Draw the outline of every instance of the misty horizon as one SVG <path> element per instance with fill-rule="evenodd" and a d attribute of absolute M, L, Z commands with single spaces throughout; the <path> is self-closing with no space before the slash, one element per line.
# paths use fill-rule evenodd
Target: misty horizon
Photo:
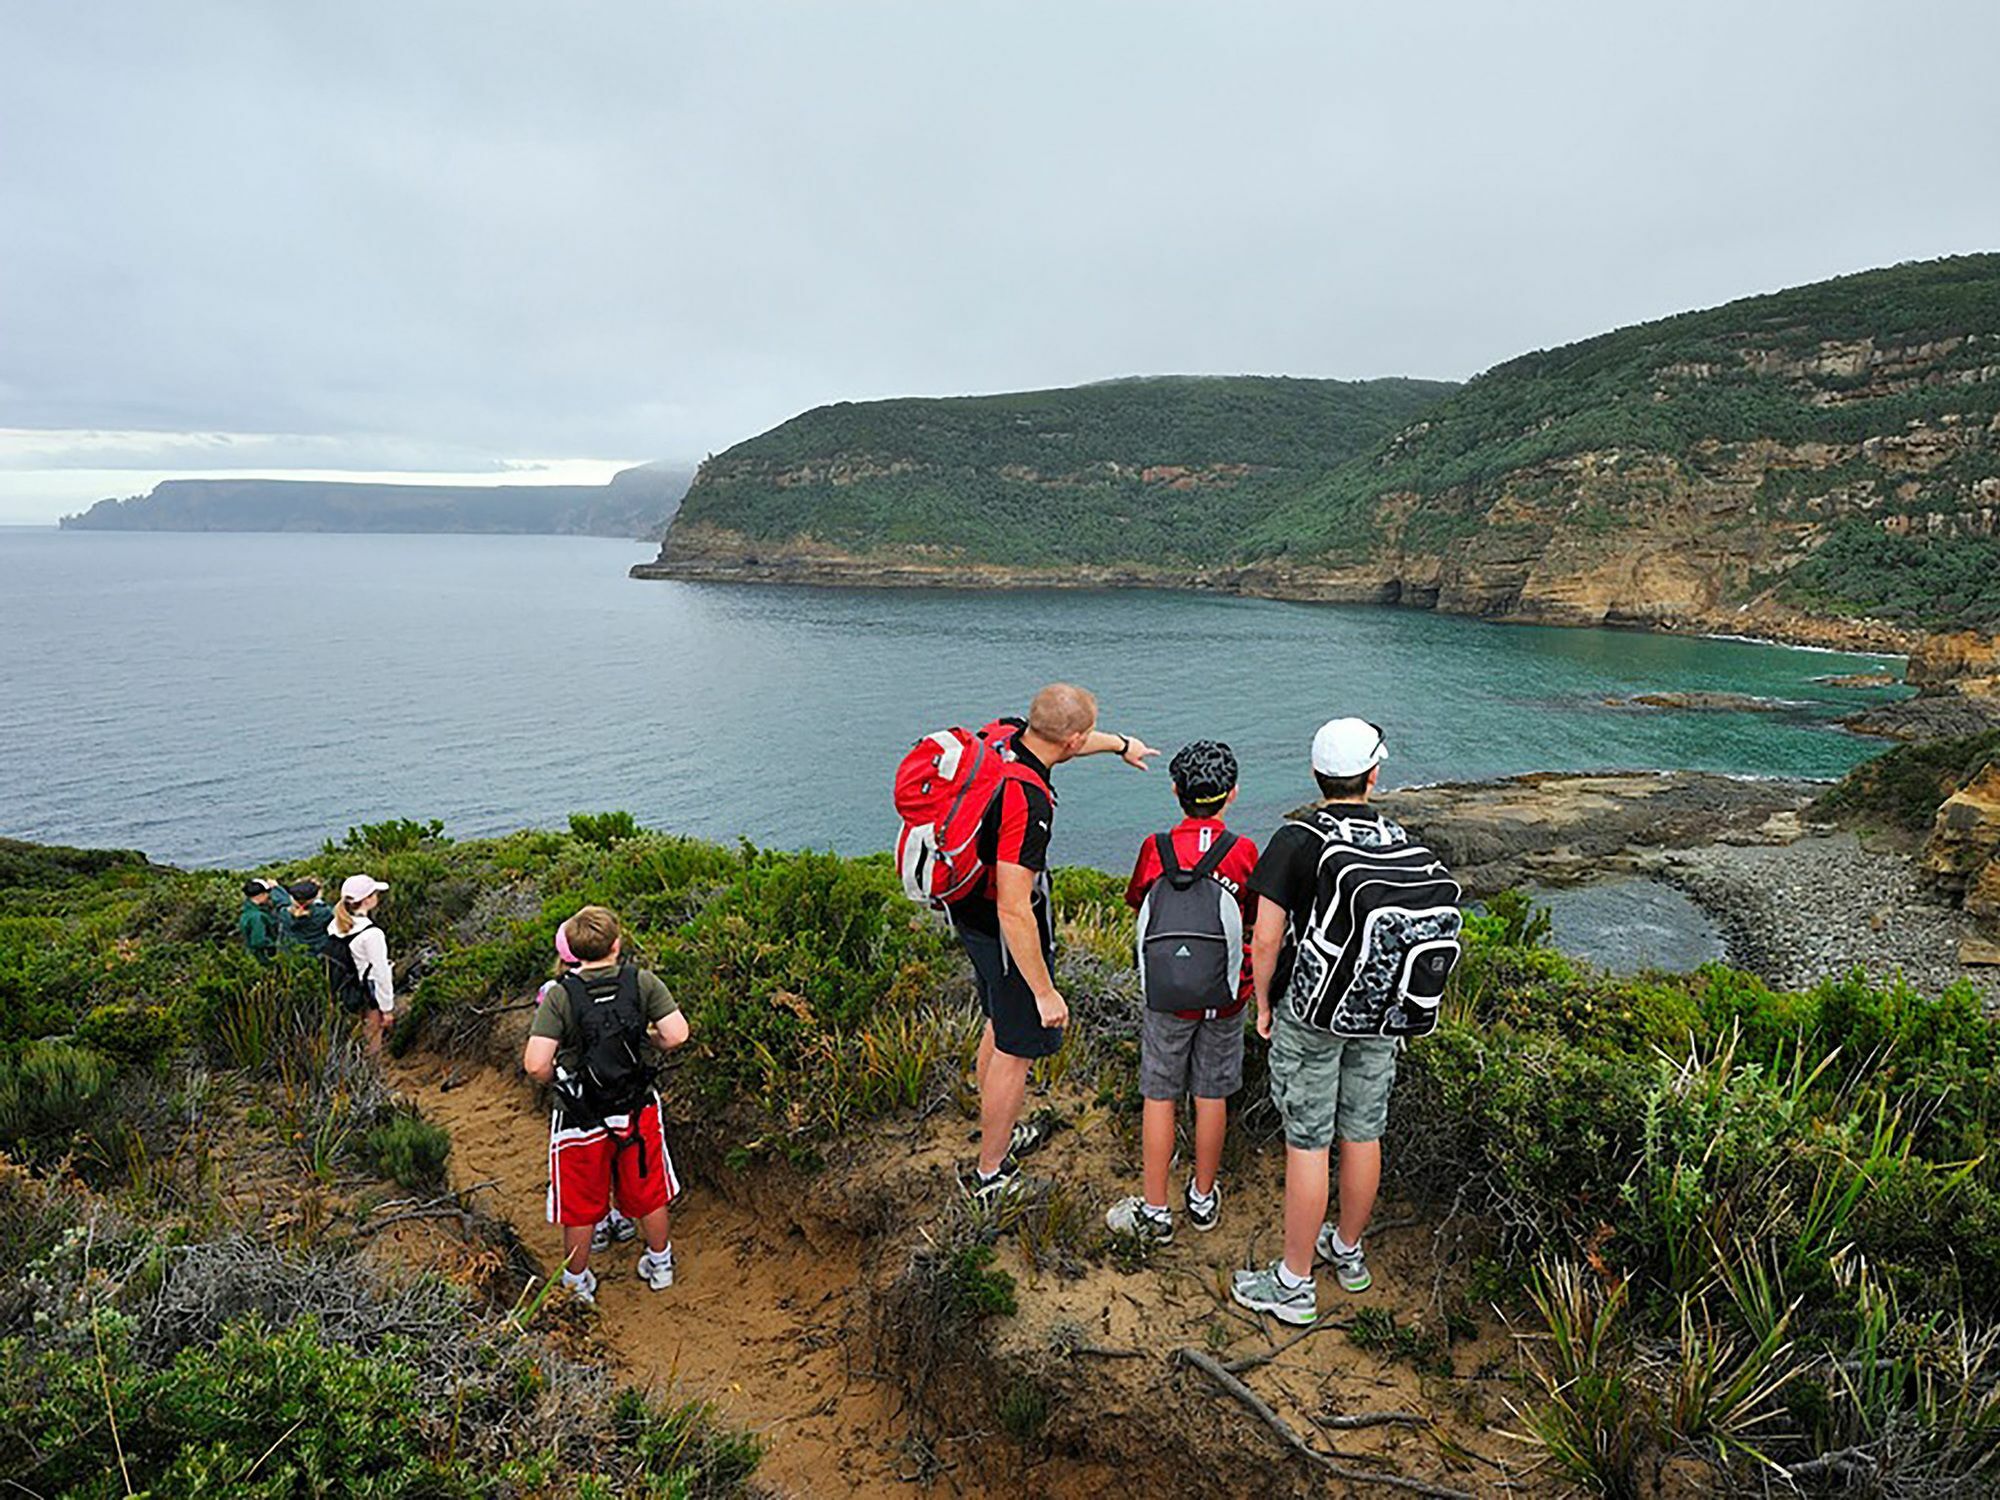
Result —
<path fill-rule="evenodd" d="M 834 402 L 1023 391 L 1181 373 L 1464 380 L 1512 357 L 1633 324 L 1852 272 L 2000 247 L 1999 113 L 1987 107 L 1982 60 L 2000 47 L 2000 11 L 1937 0 L 1885 14 L 1862 3 L 1623 14 L 1574 2 L 1377 15 L 1313 5 L 974 8 L 610 7 L 558 13 L 519 3 L 408 12 L 375 3 L 320 16 L 209 0 L 164 13 L 100 14 L 0 0 L 0 129 L 17 148 L 0 168 L 0 520 L 47 519 L 172 478 L 260 473 L 435 483 L 562 483 L 647 460 L 690 464 L 813 407 Z"/>

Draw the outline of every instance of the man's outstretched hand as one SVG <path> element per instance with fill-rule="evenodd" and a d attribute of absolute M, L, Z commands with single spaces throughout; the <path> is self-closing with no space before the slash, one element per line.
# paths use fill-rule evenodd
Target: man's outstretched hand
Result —
<path fill-rule="evenodd" d="M 1161 752 L 1135 737 L 1128 737 L 1126 747 L 1121 757 L 1126 764 L 1143 771 L 1149 769 L 1148 760 Z"/>

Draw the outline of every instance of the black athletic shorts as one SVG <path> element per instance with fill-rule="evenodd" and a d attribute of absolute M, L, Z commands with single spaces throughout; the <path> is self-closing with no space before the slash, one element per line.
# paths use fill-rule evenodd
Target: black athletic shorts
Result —
<path fill-rule="evenodd" d="M 955 930 L 973 966 L 982 1009 L 993 1027 L 996 1050 L 1014 1057 L 1037 1058 L 1054 1054 L 1062 1045 L 1063 1029 L 1043 1026 L 1031 990 L 1006 953 L 1004 942 L 997 934 L 988 934 L 954 921 Z M 1045 961 L 1052 962 L 1052 956 L 1045 954 Z"/>

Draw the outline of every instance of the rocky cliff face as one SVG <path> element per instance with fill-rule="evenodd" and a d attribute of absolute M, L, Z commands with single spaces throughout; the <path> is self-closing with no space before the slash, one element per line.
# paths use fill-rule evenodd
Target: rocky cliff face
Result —
<path fill-rule="evenodd" d="M 871 442 L 815 454 L 759 439 L 705 468 L 649 576 L 760 578 L 815 582 L 1186 586 L 1303 599 L 1393 603 L 1523 621 L 1751 634 L 1852 649 L 1916 651 L 1911 678 L 1927 696 L 1998 702 L 1992 637 L 1979 633 L 1926 644 L 1947 618 L 2000 619 L 2000 581 L 1961 564 L 1991 550 L 2000 576 L 2000 256 L 1977 256 L 1874 272 L 1663 320 L 1509 362 L 1423 407 L 1365 452 L 1274 499 L 1266 468 L 1237 453 L 1074 463 L 1022 462 L 999 472 L 963 467 L 961 413 L 899 411 L 901 448 L 885 446 L 882 422 L 864 428 Z M 934 525 L 938 494 L 998 480 L 1016 488 L 978 494 L 980 515 L 1048 516 L 1032 547 L 972 526 Z M 1187 495 L 1207 507 L 1191 547 L 1154 520 Z M 1038 452 L 1068 452 L 1069 428 L 1037 416 Z M 1879 547 L 1894 548 L 1901 571 L 1873 566 Z M 1933 575 L 1941 550 L 1962 560 L 1955 573 Z"/>
<path fill-rule="evenodd" d="M 1961 946 L 1960 960 L 1964 963 L 2000 964 L 2000 764 L 1989 765 L 1941 805 L 1923 855 L 1924 868 L 1938 885 L 1961 902 L 1965 911 L 1979 925 Z"/>

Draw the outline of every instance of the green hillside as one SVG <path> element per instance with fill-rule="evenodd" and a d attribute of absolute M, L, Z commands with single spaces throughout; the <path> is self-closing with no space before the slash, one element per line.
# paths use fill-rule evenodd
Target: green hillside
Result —
<path fill-rule="evenodd" d="M 2000 254 L 1894 266 L 1651 322 L 1509 361 L 1476 378 L 1381 448 L 1310 487 L 1261 523 L 1248 550 L 1256 558 L 1348 557 L 1393 543 L 1406 551 L 1444 551 L 1499 521 L 1541 528 L 1540 542 L 1595 532 L 1613 546 L 1627 524 L 1644 524 L 1646 508 L 1706 482 L 1747 487 L 1746 504 L 1723 520 L 1739 529 L 1796 534 L 1799 555 L 1769 559 L 1779 570 L 1813 554 L 1785 583 L 1784 596 L 1809 609 L 1882 615 L 1920 625 L 2000 620 L 2000 552 L 1990 540 L 2000 492 L 2000 439 L 1989 429 L 2000 408 Z M 1384 501 L 1401 493 L 1418 501 L 1399 533 L 1383 526 Z M 1568 467 L 1583 454 L 1604 459 L 1594 485 Z M 1730 581 L 1741 592 L 1766 581 L 1748 573 Z"/>
<path fill-rule="evenodd" d="M 2000 626 L 2000 254 L 1894 266 L 1662 319 L 1505 362 L 1461 387 L 1410 380 L 1343 383 L 1258 378 L 1145 380 L 1016 395 L 838 405 L 810 411 L 704 464 L 658 560 L 635 574 L 840 583 L 1006 581 L 1009 567 L 1046 582 L 1187 582 L 1293 597 L 1389 601 L 1516 619 L 1760 632 L 1890 650 L 1924 629 Z"/>
<path fill-rule="evenodd" d="M 708 461 L 683 505 L 676 534 L 706 527 L 762 542 L 805 536 L 840 548 L 941 548 L 970 561 L 1010 564 L 1214 558 L 1259 517 L 1326 471 L 1383 440 L 1453 387 L 1450 383 L 1400 379 L 1348 382 L 1266 377 L 1173 377 L 1116 381 L 1076 388 L 990 396 L 841 403 L 809 411 Z"/>

